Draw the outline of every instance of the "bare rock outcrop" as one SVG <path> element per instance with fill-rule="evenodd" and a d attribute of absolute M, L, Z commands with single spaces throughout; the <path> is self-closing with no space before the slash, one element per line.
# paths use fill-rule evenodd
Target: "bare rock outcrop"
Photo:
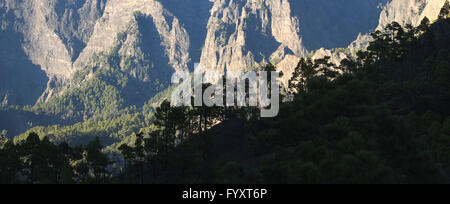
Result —
<path fill-rule="evenodd" d="M 416 25 L 426 16 L 432 21 L 436 19 L 445 0 L 347 0 L 345 6 L 337 1 L 321 0 L 310 1 L 306 0 L 139 0 L 2 0 L 0 4 L 0 81 L 0 98 L 3 104 L 33 105 L 37 102 L 43 102 L 64 91 L 77 71 L 99 65 L 95 56 L 107 54 L 114 49 L 121 57 L 120 68 L 131 76 L 145 82 L 162 75 L 155 73 L 146 73 L 145 65 L 129 68 L 127 60 L 145 56 L 152 59 L 140 62 L 149 66 L 158 67 L 157 71 L 166 75 L 176 70 L 192 69 L 194 62 L 200 62 L 204 69 L 221 70 L 245 70 L 259 67 L 261 63 L 273 62 L 287 77 L 298 59 L 309 55 L 307 50 L 317 50 L 322 45 L 326 47 L 340 45 L 344 47 L 359 33 L 369 32 L 369 26 L 377 27 L 375 15 L 379 17 L 378 29 L 393 21 Z M 323 49 L 316 51 L 314 58 L 330 55 L 334 62 L 357 50 L 366 48 L 371 39 L 369 35 L 360 35 L 348 48 L 350 52 L 339 52 Z"/>
<path fill-rule="evenodd" d="M 160 1 L 152 0 L 48 0 L 44 1 L 26 0 L 5 0 L 0 3 L 1 29 L 2 45 L 3 61 L 0 65 L 2 75 L 7 76 L 14 72 L 20 72 L 18 76 L 25 75 L 18 81 L 33 81 L 34 87 L 15 83 L 5 82 L 5 86 L 0 87 L 0 98 L 9 98 L 9 104 L 33 104 L 37 102 L 44 102 L 62 90 L 65 85 L 70 82 L 74 73 L 79 70 L 94 63 L 92 60 L 93 56 L 108 52 L 116 46 L 118 34 L 127 30 L 133 22 L 135 13 L 140 13 L 151 18 L 154 23 L 152 29 L 156 29 L 157 35 L 149 37 L 156 39 L 155 49 L 163 48 L 163 56 L 168 58 L 167 63 L 172 69 L 186 69 L 190 60 L 189 52 L 190 46 L 189 34 L 180 22 L 178 18 L 165 9 Z M 40 73 L 30 75 L 33 71 Z M 133 54 L 133 52 L 125 53 L 121 54 Z M 15 59 L 19 63 L 14 63 Z"/>
<path fill-rule="evenodd" d="M 135 14 L 140 13 L 151 17 L 160 36 L 150 36 L 154 38 L 161 38 L 161 44 L 165 49 L 171 65 L 176 69 L 183 69 L 187 68 L 187 64 L 190 60 L 188 51 L 189 47 L 189 37 L 186 30 L 179 25 L 179 20 L 163 7 L 159 1 L 151 0 L 109 0 L 106 5 L 104 14 L 97 22 L 95 26 L 94 31 L 86 47 L 74 64 L 77 67 L 82 67 L 90 63 L 90 58 L 95 54 L 106 52 L 113 48 L 116 41 L 118 33 L 125 31 L 129 26 L 132 21 Z"/>
<path fill-rule="evenodd" d="M 403 26 L 405 26 L 409 24 L 417 27 L 426 16 L 431 22 L 435 21 L 438 17 L 441 10 L 447 0 L 392 0 L 385 6 L 381 12 L 378 25 L 376 29 L 382 31 L 389 23 L 396 22 Z M 359 34 L 356 40 L 351 43 L 348 47 L 349 52 L 345 53 L 344 52 L 334 53 L 322 50 L 312 57 L 315 58 L 319 58 L 325 56 L 330 56 L 335 62 L 350 57 L 355 57 L 355 53 L 360 50 L 365 50 L 373 39 L 369 34 Z"/>
<path fill-rule="evenodd" d="M 289 0 L 256 0 L 246 1 L 216 0 L 211 11 L 211 15 L 208 25 L 208 32 L 202 54 L 201 61 L 203 69 L 210 69 L 222 71 L 227 70 L 244 70 L 256 67 L 263 61 L 282 60 L 287 53 L 298 57 L 305 56 L 306 50 L 302 44 L 302 40 L 300 36 L 299 23 L 297 18 L 291 15 L 291 9 Z"/>

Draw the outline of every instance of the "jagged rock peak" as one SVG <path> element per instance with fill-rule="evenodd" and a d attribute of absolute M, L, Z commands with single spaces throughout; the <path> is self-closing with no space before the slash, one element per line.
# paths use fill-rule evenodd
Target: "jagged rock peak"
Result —
<path fill-rule="evenodd" d="M 441 10 L 447 0 L 391 0 L 383 9 L 380 15 L 378 27 L 374 30 L 383 30 L 389 23 L 396 22 L 403 26 L 410 24 L 414 26 L 418 26 L 425 17 L 431 21 L 435 21 L 438 17 Z M 321 52 L 317 52 L 313 57 L 318 58 L 325 56 L 331 56 L 335 63 L 347 57 L 355 57 L 354 52 L 355 54 L 358 50 L 362 50 L 366 49 L 369 44 L 373 39 L 369 34 L 359 34 L 356 40 L 351 43 L 348 47 L 349 53 L 338 53 L 324 52 L 326 50 L 321 50 Z M 325 54 L 329 53 L 329 55 Z"/>
<path fill-rule="evenodd" d="M 426 17 L 432 21 L 438 18 L 441 8 L 445 5 L 446 0 L 392 0 L 383 10 L 380 16 L 380 20 L 379 25 L 377 29 L 380 30 L 384 28 L 388 24 L 394 21 L 399 23 L 402 25 L 410 24 L 414 26 L 419 25 L 422 20 Z"/>
<path fill-rule="evenodd" d="M 305 56 L 306 50 L 302 44 L 302 40 L 300 36 L 300 28 L 298 19 L 291 15 L 290 1 L 286 0 L 251 0 L 245 1 L 223 0 L 216 0 L 211 11 L 211 16 L 208 23 L 208 30 L 201 58 L 201 64 L 204 69 L 225 70 L 243 70 L 256 66 L 263 61 L 281 60 L 287 54 L 291 54 L 297 56 Z"/>
<path fill-rule="evenodd" d="M 48 0 L 44 1 L 26 0 L 5 0 L 0 2 L 0 22 L 1 28 L 0 33 L 3 41 L 11 41 L 9 46 L 2 47 L 5 51 L 0 50 L 6 60 L 0 63 L 3 74 L 19 70 L 17 66 L 26 73 L 39 68 L 47 79 L 39 75 L 39 89 L 33 90 L 32 99 L 24 95 L 21 100 L 7 100 L 13 103 L 28 104 L 38 101 L 45 101 L 55 93 L 54 87 L 49 87 L 50 81 L 59 81 L 58 86 L 64 86 L 65 83 L 70 81 L 76 71 L 85 67 L 91 65 L 93 56 L 108 52 L 114 47 L 117 40 L 117 35 L 127 29 L 134 16 L 138 12 L 150 17 L 157 32 L 154 36 L 145 36 L 157 40 L 153 46 L 159 51 L 162 47 L 164 53 L 163 57 L 168 58 L 166 65 L 169 65 L 171 70 L 176 69 L 186 69 L 190 58 L 189 54 L 190 42 L 189 35 L 177 17 L 172 14 L 164 7 L 160 1 L 152 0 Z M 4 97 L 8 89 L 15 89 L 14 87 L 1 87 L 0 96 Z M 26 60 L 30 61 L 29 65 L 23 65 Z M 19 91 L 10 90 L 11 94 Z M 16 59 L 17 63 L 13 63 L 12 59 Z M 12 50 L 11 45 L 17 50 Z M 30 81 L 27 76 L 26 81 Z"/>
<path fill-rule="evenodd" d="M 93 35 L 86 47 L 75 62 L 76 67 L 82 67 L 88 63 L 93 54 L 109 51 L 112 48 L 117 39 L 117 34 L 126 30 L 133 19 L 133 17 L 137 12 L 151 17 L 160 36 L 148 36 L 150 37 L 162 39 L 160 45 L 164 47 L 170 60 L 170 64 L 176 69 L 185 69 L 189 60 L 189 56 L 188 52 L 189 46 L 189 36 L 184 28 L 180 24 L 178 18 L 165 9 L 159 1 L 153 0 L 108 0 L 105 10 L 105 14 L 100 18 L 95 26 Z"/>

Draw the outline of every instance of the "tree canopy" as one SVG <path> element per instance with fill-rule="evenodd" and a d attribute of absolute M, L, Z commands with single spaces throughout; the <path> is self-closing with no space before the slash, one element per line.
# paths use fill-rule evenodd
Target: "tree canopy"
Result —
<path fill-rule="evenodd" d="M 260 118 L 255 108 L 229 107 L 172 107 L 166 100 L 157 108 L 151 121 L 127 142 L 118 144 L 117 148 L 119 152 L 105 152 L 101 139 L 97 137 L 86 145 L 73 146 L 61 141 L 53 144 L 45 135 L 30 132 L 20 140 L 1 139 L 0 160 L 0 183 L 298 183 L 450 183 L 450 64 L 450 35 L 442 35 L 443 27 L 450 28 L 450 19 L 442 19 L 431 25 L 427 18 L 417 28 L 410 25 L 403 27 L 396 23 L 389 24 L 384 31 L 377 31 L 372 34 L 373 40 L 367 50 L 358 52 L 357 57 L 343 60 L 339 66 L 329 62 L 331 58 L 315 59 L 301 59 L 296 68 L 288 88 L 293 98 L 282 103 L 279 115 L 274 118 Z M 265 70 L 275 70 L 274 65 L 266 65 Z"/>

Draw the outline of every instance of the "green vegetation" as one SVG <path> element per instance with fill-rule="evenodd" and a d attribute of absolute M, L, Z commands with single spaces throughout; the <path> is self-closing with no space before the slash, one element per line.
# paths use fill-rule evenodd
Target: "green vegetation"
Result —
<path fill-rule="evenodd" d="M 107 168 L 111 163 L 106 155 L 102 151 L 102 146 L 99 139 L 95 139 L 86 146 L 79 146 L 72 148 L 65 143 L 55 145 L 46 138 L 40 139 L 37 134 L 31 133 L 26 140 L 15 145 L 11 140 L 6 141 L 2 138 L 0 142 L 1 147 L 0 152 L 0 182 L 5 184 L 14 183 L 39 184 L 56 183 L 62 184 L 81 183 L 101 183 L 110 182 L 111 174 L 107 172 Z"/>
<path fill-rule="evenodd" d="M 64 115 L 61 117 L 86 119 L 100 114 L 111 115 L 118 112 L 122 108 L 124 108 L 124 100 L 121 96 L 120 89 L 127 83 L 127 79 L 124 74 L 116 70 L 108 70 L 102 69 L 95 73 L 93 77 L 79 87 L 73 88 L 68 90 L 61 96 L 53 98 L 48 102 L 37 105 L 36 109 L 57 115 L 62 114 Z M 108 77 L 115 77 L 113 78 L 106 78 Z"/>
<path fill-rule="evenodd" d="M 331 49 L 331 52 L 334 54 L 343 53 L 347 55 L 351 55 L 352 54 L 352 50 L 349 48 L 335 48 Z"/>
<path fill-rule="evenodd" d="M 140 113 L 135 114 L 128 114 L 115 118 L 104 120 L 100 120 L 92 119 L 69 126 L 64 126 L 56 125 L 47 127 L 39 126 L 33 128 L 15 138 L 16 141 L 25 140 L 30 133 L 36 133 L 39 135 L 45 136 L 51 141 L 57 143 L 65 142 L 72 146 L 86 144 L 96 137 L 100 137 L 102 144 L 109 145 L 123 141 L 127 138 L 132 137 L 135 133 L 140 131 L 144 127 L 151 126 L 152 114 L 144 115 Z"/>
<path fill-rule="evenodd" d="M 149 125 L 142 121 L 149 121 L 153 106 L 157 105 L 169 94 L 172 89 L 169 85 L 172 68 L 166 67 L 156 68 L 153 61 L 161 59 L 156 55 L 151 55 L 150 43 L 145 41 L 142 36 L 135 36 L 139 27 L 145 29 L 145 25 L 138 26 L 134 24 L 144 24 L 151 20 L 142 14 L 135 13 L 135 21 L 131 22 L 126 32 L 118 34 L 114 48 L 108 52 L 93 56 L 92 64 L 76 72 L 71 82 L 65 87 L 61 95 L 56 95 L 46 102 L 27 107 L 13 106 L 8 107 L 0 106 L 0 128 L 9 130 L 11 137 L 21 134 L 19 138 L 24 139 L 29 132 L 37 132 L 41 135 L 47 135 L 51 141 L 65 141 L 76 144 L 85 144 L 96 136 L 101 137 L 102 141 L 107 141 L 106 145 L 129 136 L 131 131 L 137 132 L 141 128 Z M 128 38 L 133 38 L 136 52 L 133 56 L 122 56 L 119 51 L 125 44 Z M 114 124 L 120 123 L 133 124 L 123 128 L 97 126 L 97 123 Z M 135 117 L 147 119 L 135 121 Z M 77 135 L 70 139 L 72 134 Z"/>
<path fill-rule="evenodd" d="M 49 114 L 57 115 L 63 118 L 71 118 L 80 121 L 95 117 L 105 119 L 120 116 L 124 110 L 133 106 L 143 106 L 147 100 L 168 87 L 168 83 L 160 83 L 170 77 L 169 70 L 165 71 L 156 70 L 151 59 L 152 57 L 141 52 L 135 57 L 124 57 L 119 55 L 119 50 L 121 46 L 126 40 L 127 36 L 132 34 L 133 30 L 131 24 L 129 31 L 118 34 L 115 47 L 108 53 L 93 57 L 97 65 L 93 66 L 77 71 L 70 87 L 60 96 L 55 97 L 44 103 L 36 105 L 33 109 L 36 112 L 42 112 Z M 145 46 L 140 37 L 136 41 L 134 46 L 139 47 Z M 143 16 L 136 14 L 136 18 L 145 18 Z"/>
<path fill-rule="evenodd" d="M 449 55 L 449 38 L 436 40 L 426 18 L 418 28 L 410 26 L 403 28 L 396 23 L 389 25 L 385 33 L 377 32 L 373 34 L 375 40 L 365 52 L 359 52 L 357 61 L 344 60 L 339 67 L 329 63 L 328 58 L 316 60 L 303 59 L 299 64 L 289 87 L 295 95 L 293 101 L 284 103 L 279 116 L 272 119 L 260 119 L 249 110 L 241 109 L 230 111 L 244 113 L 222 119 L 223 112 L 217 115 L 210 111 L 204 112 L 205 121 L 223 121 L 218 125 L 196 131 L 183 128 L 202 121 L 200 113 L 193 110 L 181 111 L 164 104 L 157 112 L 154 132 L 141 135 L 134 145 L 124 145 L 120 148 L 126 157 L 127 167 L 121 178 L 124 182 L 139 183 L 446 183 L 450 182 L 449 174 L 450 110 L 447 106 L 450 99 L 450 75 L 448 63 Z M 180 145 L 173 144 L 176 134 L 175 130 L 182 130 L 183 136 Z M 178 114 L 191 118 L 187 124 L 175 122 Z M 450 28 L 450 20 L 437 22 Z"/>
<path fill-rule="evenodd" d="M 43 138 L 31 132 L 13 141 L 0 137 L 0 183 L 7 183 L 331 183 L 450 183 L 450 86 L 450 36 L 441 34 L 443 28 L 450 28 L 450 19 L 441 19 L 430 27 L 428 19 L 424 19 L 419 27 L 407 26 L 403 28 L 395 22 L 387 26 L 384 32 L 376 32 L 371 35 L 374 39 L 366 51 L 358 51 L 356 60 L 344 59 L 339 67 L 329 62 L 329 58 L 313 60 L 301 59 L 287 88 L 294 98 L 281 104 L 280 114 L 274 118 L 259 118 L 259 109 L 228 107 L 172 107 L 166 100 L 157 108 L 153 116 L 144 113 L 127 115 L 117 119 L 100 121 L 90 120 L 76 127 L 35 129 Z M 64 139 L 79 136 L 100 136 L 85 146 L 69 146 Z M 102 151 L 101 138 L 114 138 L 114 145 L 122 154 L 110 153 L 109 157 Z M 274 65 L 266 65 L 265 70 L 275 70 Z M 50 143 L 51 137 L 58 145 Z"/>
<path fill-rule="evenodd" d="M 51 142 L 58 143 L 64 142 L 72 146 L 87 144 L 97 136 L 105 146 L 110 146 L 111 150 L 117 150 L 116 145 L 123 143 L 129 143 L 135 137 L 135 133 L 138 132 L 144 131 L 151 126 L 154 114 L 154 107 L 157 107 L 164 100 L 168 98 L 173 88 L 173 85 L 166 90 L 155 95 L 139 109 L 133 106 L 114 113 L 118 116 L 105 118 L 101 117 L 94 117 L 85 121 L 66 126 L 59 125 L 45 126 L 36 126 L 14 138 L 15 142 L 25 140 L 30 133 L 36 133 L 41 136 L 46 136 Z"/>

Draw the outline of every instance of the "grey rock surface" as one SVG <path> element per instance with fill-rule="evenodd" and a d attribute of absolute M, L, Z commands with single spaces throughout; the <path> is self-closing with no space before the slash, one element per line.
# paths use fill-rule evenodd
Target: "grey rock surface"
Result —
<path fill-rule="evenodd" d="M 336 63 L 345 55 L 327 50 L 336 47 L 347 47 L 352 50 L 364 49 L 370 40 L 368 36 L 359 33 L 368 33 L 393 21 L 416 25 L 425 17 L 435 20 L 445 0 L 314 0 L 62 0 L 2 0 L 0 4 L 0 102 L 4 105 L 31 105 L 46 101 L 62 92 L 71 84 L 74 74 L 79 70 L 94 66 L 102 67 L 95 56 L 105 54 L 115 49 L 120 56 L 122 71 L 139 80 L 145 82 L 159 77 L 163 78 L 176 70 L 192 69 L 195 62 L 201 62 L 204 68 L 216 70 L 244 70 L 257 67 L 264 62 L 271 62 L 278 65 L 287 78 L 300 57 L 309 56 L 309 51 L 318 50 L 315 57 L 330 55 Z M 141 61 L 141 64 L 149 63 L 158 69 L 152 73 L 140 66 L 131 67 L 125 62 L 129 59 L 137 60 L 146 55 L 151 61 Z"/>

